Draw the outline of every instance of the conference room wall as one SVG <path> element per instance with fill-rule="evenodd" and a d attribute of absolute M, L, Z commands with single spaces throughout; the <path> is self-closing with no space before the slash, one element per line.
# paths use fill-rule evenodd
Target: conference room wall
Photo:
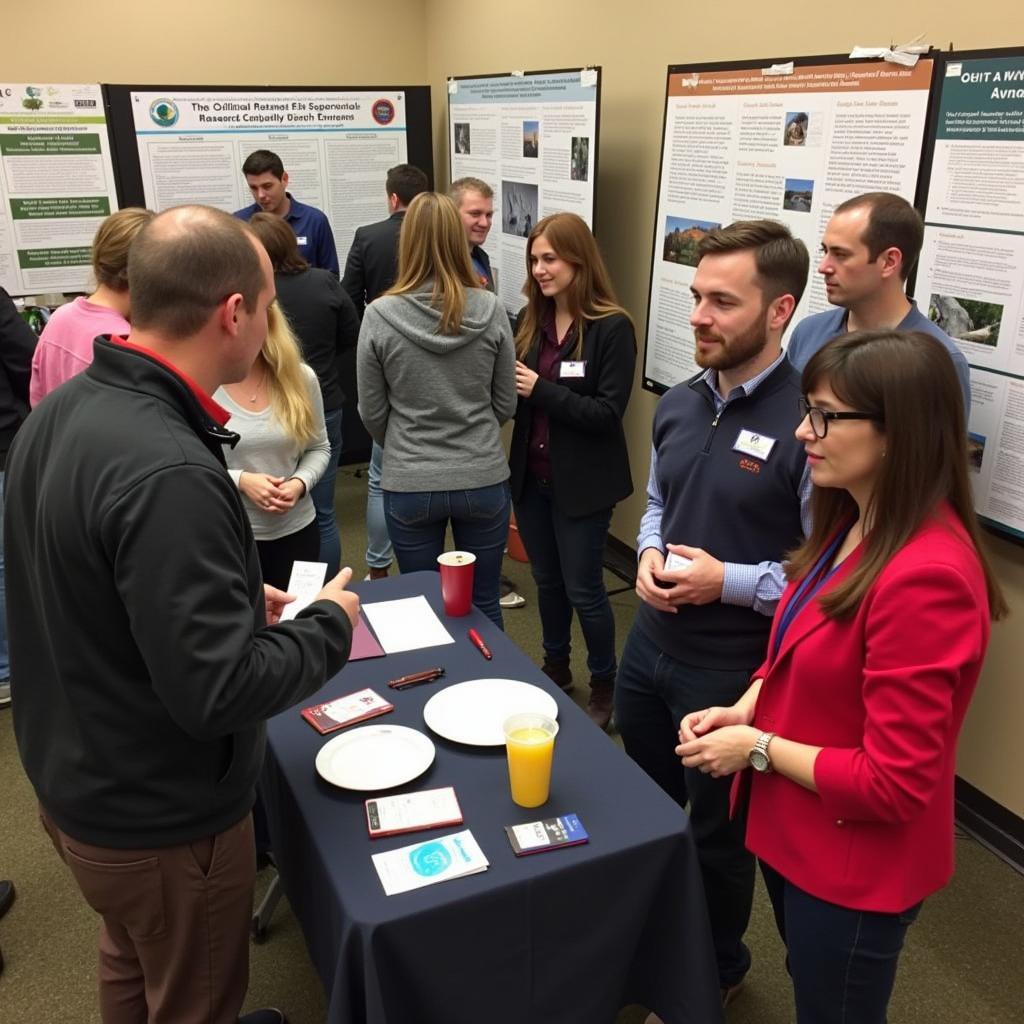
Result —
<path fill-rule="evenodd" d="M 89 82 L 166 84 L 327 85 L 423 84 L 426 80 L 425 0 L 391 0 L 385 5 L 367 0 L 293 0 L 271 3 L 260 0 L 180 0 L 172 6 L 100 0 L 85 4 L 71 0 L 54 0 L 43 8 L 6 1 L 2 18 L 3 64 L 0 80 L 11 82 Z"/>
<path fill-rule="evenodd" d="M 679 63 L 848 52 L 854 44 L 881 45 L 910 40 L 923 31 L 932 45 L 962 49 L 1024 44 L 1024 7 L 1019 0 L 985 0 L 940 11 L 931 0 L 909 0 L 898 6 L 886 0 L 862 0 L 855 8 L 795 7 L 780 4 L 683 2 L 676 0 L 561 2 L 523 0 L 513 3 L 481 4 L 467 0 L 427 0 L 428 75 L 433 91 L 435 162 L 439 179 L 447 173 L 446 76 L 599 65 L 603 68 L 598 183 L 597 232 L 623 303 L 633 313 L 641 340 L 644 333 L 664 104 L 666 66 Z M 1024 547 L 996 540 L 993 544 L 994 563 L 1017 615 L 995 629 L 987 663 L 961 742 L 959 772 L 967 781 L 1018 816 L 1024 816 L 1024 778 L 1018 754 L 1024 721 L 1024 688 L 1020 684 L 1024 653 L 1024 633 L 1018 620 L 1024 613 Z M 643 360 L 625 423 L 636 492 L 618 507 L 612 525 L 613 535 L 633 546 L 643 504 L 655 397 L 639 388 Z"/>

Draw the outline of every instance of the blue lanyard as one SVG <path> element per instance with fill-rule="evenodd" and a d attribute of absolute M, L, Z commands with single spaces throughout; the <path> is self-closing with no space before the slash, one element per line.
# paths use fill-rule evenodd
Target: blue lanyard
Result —
<path fill-rule="evenodd" d="M 771 654 L 773 662 L 777 655 L 786 632 L 795 619 L 832 577 L 840 566 L 834 566 L 825 571 L 848 534 L 851 527 L 847 527 L 833 539 L 798 586 L 792 598 L 780 615 Z"/>

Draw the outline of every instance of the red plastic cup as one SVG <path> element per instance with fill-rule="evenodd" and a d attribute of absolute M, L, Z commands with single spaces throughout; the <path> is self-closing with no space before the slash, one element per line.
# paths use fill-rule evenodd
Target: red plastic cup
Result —
<path fill-rule="evenodd" d="M 472 603 L 475 555 L 465 551 L 453 551 L 444 553 L 438 557 L 445 614 L 452 617 L 469 615 Z"/>

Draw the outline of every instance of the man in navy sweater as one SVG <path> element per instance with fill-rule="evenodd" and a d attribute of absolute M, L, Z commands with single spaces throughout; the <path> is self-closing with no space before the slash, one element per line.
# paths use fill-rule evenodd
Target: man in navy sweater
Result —
<path fill-rule="evenodd" d="M 835 337 L 848 331 L 867 329 L 919 330 L 936 338 L 951 355 L 964 395 L 965 410 L 970 413 L 970 380 L 967 360 L 953 339 L 927 317 L 905 293 L 905 283 L 918 258 L 923 243 L 923 224 L 920 214 L 905 199 L 892 193 L 874 192 L 853 197 L 836 207 L 823 235 L 818 273 L 823 276 L 828 299 L 836 308 L 803 318 L 795 327 L 787 349 L 789 360 L 801 371 L 817 351 Z"/>
<path fill-rule="evenodd" d="M 638 537 L 637 593 L 643 602 L 624 648 L 615 691 L 616 720 L 628 754 L 682 806 L 688 804 L 702 870 L 724 1003 L 733 997 L 750 966 L 750 952 L 741 940 L 750 920 L 755 862 L 744 846 L 745 818 L 729 819 L 730 780 L 683 767 L 674 753 L 680 719 L 692 710 L 733 703 L 748 686 L 750 675 L 765 655 L 772 615 L 784 585 L 780 561 L 804 536 L 803 509 L 810 490 L 803 447 L 793 434 L 799 422 L 799 375 L 781 352 L 781 336 L 802 294 L 810 265 L 807 249 L 782 225 L 768 220 L 739 222 L 705 235 L 698 248 L 699 262 L 692 282 L 695 359 L 704 371 L 663 395 L 655 414 L 647 506 Z M 666 562 L 667 552 L 682 560 L 680 568 Z"/>

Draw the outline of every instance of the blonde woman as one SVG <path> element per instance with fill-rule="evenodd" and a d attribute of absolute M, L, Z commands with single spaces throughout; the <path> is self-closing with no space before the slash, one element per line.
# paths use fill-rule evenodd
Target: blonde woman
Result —
<path fill-rule="evenodd" d="M 238 445 L 225 451 L 229 473 L 241 493 L 257 544 L 265 583 L 286 590 L 294 560 L 316 561 L 319 557 L 320 539 L 310 492 L 327 467 L 331 455 L 319 383 L 313 370 L 301 360 L 298 345 L 277 302 L 268 307 L 268 334 L 262 351 L 243 381 L 218 388 L 213 398 L 231 414 L 226 426 L 241 436 Z"/>
<path fill-rule="evenodd" d="M 93 359 L 93 343 L 98 336 L 107 335 L 125 337 L 129 334 L 130 300 L 127 271 L 129 249 L 136 235 L 156 214 L 141 208 L 125 208 L 109 216 L 100 225 L 92 242 L 91 259 L 96 288 L 88 297 L 79 297 L 55 310 L 41 334 L 32 362 L 29 403 L 34 406 L 51 391 L 89 366 Z"/>
<path fill-rule="evenodd" d="M 369 433 L 385 449 L 381 482 L 388 530 L 401 571 L 436 570 L 449 520 L 456 547 L 476 554 L 473 602 L 500 627 L 499 580 L 510 515 L 509 469 L 499 436 L 500 426 L 515 413 L 515 354 L 507 315 L 495 295 L 482 289 L 471 265 L 464 227 L 455 204 L 446 196 L 430 192 L 415 196 L 405 215 L 399 243 L 399 273 L 394 286 L 365 310 L 356 356 L 360 414 Z"/>

